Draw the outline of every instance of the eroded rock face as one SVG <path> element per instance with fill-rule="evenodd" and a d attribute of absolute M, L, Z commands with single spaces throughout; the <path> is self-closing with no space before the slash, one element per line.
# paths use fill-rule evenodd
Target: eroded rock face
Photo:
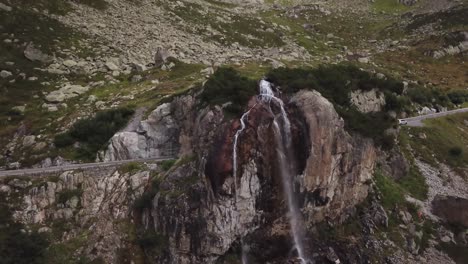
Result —
<path fill-rule="evenodd" d="M 305 219 L 311 223 L 320 221 L 326 218 L 335 219 L 342 213 L 345 208 L 351 207 L 361 201 L 367 196 L 368 186 L 366 182 L 372 178 L 376 155 L 372 141 L 358 137 L 351 137 L 344 129 L 344 121 L 338 115 L 329 101 L 316 92 L 302 91 L 290 100 L 300 109 L 304 116 L 309 129 L 309 137 L 311 144 L 311 151 L 303 174 L 297 177 L 300 189 L 304 194 L 303 211 L 306 215 Z"/>
<path fill-rule="evenodd" d="M 150 175 L 149 171 L 143 171 L 131 174 L 127 173 L 121 173 L 114 168 L 102 168 L 97 170 L 77 171 L 68 171 L 56 176 L 45 175 L 39 185 L 23 180 L 0 181 L 0 190 L 9 193 L 15 192 L 14 196 L 20 195 L 19 205 L 15 208 L 15 218 L 23 223 L 36 226 L 43 230 L 55 230 L 61 237 L 56 243 L 71 241 L 73 238 L 77 241 L 86 236 L 86 243 L 80 244 L 80 252 L 90 259 L 101 258 L 107 263 L 117 263 L 119 251 L 126 247 L 128 234 L 122 230 L 128 230 L 132 226 L 131 221 L 132 207 L 134 200 L 142 195 Z M 58 225 L 70 227 L 65 233 L 62 229 Z"/>
<path fill-rule="evenodd" d="M 273 116 L 265 105 L 257 104 L 251 111 L 246 121 L 247 126 L 239 140 L 238 175 L 232 176 L 232 149 L 233 137 L 240 125 L 238 119 L 231 123 L 223 120 L 222 110 L 212 109 L 197 110 L 197 114 L 189 115 L 193 121 L 186 120 L 187 124 L 178 127 L 190 127 L 189 122 L 197 123 L 191 133 L 185 133 L 191 143 L 195 156 L 194 160 L 178 166 L 160 183 L 160 190 L 153 200 L 151 207 L 144 210 L 142 217 L 143 225 L 168 238 L 169 244 L 164 254 L 155 255 L 151 258 L 158 263 L 213 263 L 239 242 L 241 237 L 245 237 L 254 243 L 258 241 L 264 243 L 274 237 L 280 241 L 289 240 L 289 228 L 285 218 L 286 209 L 283 202 L 278 164 L 276 158 L 272 124 Z M 295 157 L 291 160 L 291 164 L 298 176 L 295 179 L 296 192 L 299 196 L 300 207 L 306 223 L 310 226 L 324 219 L 338 220 L 343 211 L 352 207 L 367 196 L 368 187 L 366 183 L 372 176 L 375 158 L 375 151 L 371 141 L 357 137 L 353 137 L 345 132 L 343 121 L 334 110 L 333 105 L 317 92 L 303 91 L 295 95 L 287 106 L 288 115 L 291 121 Z M 253 97 L 248 106 L 253 107 L 257 101 Z M 251 254 L 276 254 L 276 252 Z M 273 113 L 279 111 L 273 105 Z M 254 231 L 261 228 L 261 232 Z"/>
<path fill-rule="evenodd" d="M 162 104 L 149 115 L 147 120 L 141 121 L 136 130 L 120 132 L 114 135 L 105 154 L 104 161 L 124 160 L 131 159 L 152 158 L 190 154 L 191 150 L 190 136 L 196 127 L 189 115 L 193 115 L 192 110 L 194 103 L 194 97 L 190 95 L 181 97 L 178 97 L 171 102 Z"/>

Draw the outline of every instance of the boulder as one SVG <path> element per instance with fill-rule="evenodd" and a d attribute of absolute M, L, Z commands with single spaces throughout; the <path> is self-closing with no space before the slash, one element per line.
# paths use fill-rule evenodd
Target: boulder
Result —
<path fill-rule="evenodd" d="M 119 68 L 115 63 L 109 61 L 108 63 L 107 61 L 105 65 L 106 67 L 109 71 L 118 71 L 119 69 Z"/>
<path fill-rule="evenodd" d="M 39 61 L 45 63 L 52 61 L 52 58 L 38 49 L 36 48 L 35 47 L 33 43 L 29 43 L 24 51 L 24 56 L 28 59 L 32 61 Z"/>
<path fill-rule="evenodd" d="M 4 78 L 8 78 L 8 77 L 12 76 L 12 73 L 8 71 L 4 70 L 3 69 L 0 73 L 0 77 L 6 79 Z"/>
<path fill-rule="evenodd" d="M 170 56 L 169 52 L 166 50 L 160 47 L 158 47 L 157 51 L 154 58 L 155 67 L 160 67 L 165 64 Z"/>
<path fill-rule="evenodd" d="M 13 8 L 7 5 L 0 2 L 0 10 L 2 10 L 8 12 L 12 11 Z"/>
<path fill-rule="evenodd" d="M 49 102 L 52 103 L 60 103 L 66 100 L 80 95 L 87 92 L 90 88 L 87 86 L 76 85 L 66 84 L 66 85 L 59 89 L 60 90 L 53 91 L 48 94 L 45 99 Z"/>
<path fill-rule="evenodd" d="M 24 137 L 23 142 L 23 147 L 27 147 L 31 146 L 36 143 L 35 142 L 36 137 L 34 135 L 31 135 Z"/>
<path fill-rule="evenodd" d="M 463 227 L 468 228 L 468 199 L 458 197 L 437 195 L 432 202 L 432 212 L 437 216 L 442 219 L 446 222 L 451 224 L 465 226 Z"/>
<path fill-rule="evenodd" d="M 78 63 L 76 61 L 72 60 L 65 60 L 63 63 L 64 66 L 69 67 L 75 67 Z"/>

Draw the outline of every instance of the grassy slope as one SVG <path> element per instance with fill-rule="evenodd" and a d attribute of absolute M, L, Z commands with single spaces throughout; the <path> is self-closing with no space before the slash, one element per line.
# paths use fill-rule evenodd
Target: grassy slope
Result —
<path fill-rule="evenodd" d="M 468 168 L 468 116 L 467 112 L 442 118 L 425 120 L 425 127 L 419 128 L 405 128 L 404 132 L 409 133 L 412 137 L 410 141 L 411 146 L 415 152 L 419 155 L 422 160 L 431 164 L 436 165 L 436 161 L 443 162 L 455 168 Z M 463 151 L 459 156 L 450 154 L 450 150 L 455 147 L 459 147 Z M 425 136 L 427 138 L 422 138 L 419 136 Z"/>

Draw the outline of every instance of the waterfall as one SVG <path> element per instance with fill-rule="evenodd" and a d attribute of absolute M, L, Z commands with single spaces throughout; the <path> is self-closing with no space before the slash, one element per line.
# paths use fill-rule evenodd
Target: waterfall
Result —
<path fill-rule="evenodd" d="M 240 119 L 241 124 L 241 128 L 237 130 L 237 131 L 234 137 L 233 148 L 233 166 L 234 186 L 234 191 L 235 195 L 234 196 L 236 204 L 237 202 L 237 149 L 238 139 L 240 135 L 246 127 L 245 122 L 246 118 L 248 118 L 248 114 L 249 114 L 252 108 L 250 110 L 244 113 Z"/>
<path fill-rule="evenodd" d="M 237 156 L 237 149 L 238 141 L 239 137 L 244 130 L 245 130 L 246 126 L 245 122 L 250 112 L 256 105 L 255 105 L 251 108 L 241 116 L 240 120 L 241 126 L 236 132 L 233 143 L 233 165 L 234 187 L 234 200 L 236 207 L 237 205 L 237 171 L 238 167 Z M 241 238 L 241 246 L 242 264 L 248 264 L 247 257 L 244 241 L 242 235 Z"/>
<path fill-rule="evenodd" d="M 285 110 L 283 101 L 279 98 L 275 96 L 270 83 L 264 80 L 260 81 L 260 97 L 263 102 L 269 102 L 274 101 L 279 105 L 281 114 L 280 115 L 282 123 L 278 123 L 279 119 L 276 115 L 273 122 L 273 126 L 277 147 L 276 151 L 279 164 L 283 190 L 287 203 L 289 213 L 288 216 L 291 227 L 292 236 L 297 253 L 301 263 L 308 263 L 304 253 L 301 225 L 301 215 L 294 196 L 292 182 L 293 178 L 292 169 L 290 166 L 290 161 L 292 158 L 292 154 L 291 127 L 289 119 Z M 270 106 L 270 111 L 273 112 Z"/>
<path fill-rule="evenodd" d="M 276 151 L 279 164 L 283 190 L 286 199 L 288 210 L 288 217 L 291 227 L 292 237 L 294 242 L 294 246 L 297 251 L 298 257 L 303 264 L 308 263 L 304 253 L 301 225 L 301 215 L 294 196 L 292 183 L 293 177 L 289 161 L 292 157 L 291 127 L 289 119 L 285 110 L 284 103 L 280 98 L 276 97 L 270 83 L 265 80 L 261 80 L 259 86 L 260 93 L 258 98 L 261 103 L 268 104 L 270 112 L 275 116 L 273 123 L 274 134 L 277 145 Z M 233 143 L 233 168 L 235 204 L 237 204 L 237 173 L 238 167 L 237 152 L 239 137 L 246 127 L 245 121 L 246 121 L 250 112 L 256 105 L 255 105 L 242 115 L 240 119 L 241 126 L 236 132 Z M 247 256 L 243 238 L 241 238 L 242 264 L 247 264 Z M 279 106 L 280 110 L 279 118 L 274 113 L 271 107 L 271 101 Z"/>

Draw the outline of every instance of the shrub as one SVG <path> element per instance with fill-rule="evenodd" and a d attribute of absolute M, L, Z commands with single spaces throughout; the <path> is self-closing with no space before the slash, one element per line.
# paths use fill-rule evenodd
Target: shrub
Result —
<path fill-rule="evenodd" d="M 140 163 L 136 162 L 132 162 L 125 164 L 120 167 L 119 171 L 122 173 L 128 173 L 133 174 L 141 170 L 142 169 L 142 165 Z"/>
<path fill-rule="evenodd" d="M 453 157 L 459 157 L 461 156 L 463 152 L 462 148 L 458 147 L 453 147 L 449 149 L 449 154 Z"/>
<path fill-rule="evenodd" d="M 0 262 L 4 264 L 35 264 L 46 263 L 44 256 L 49 243 L 44 236 L 34 231 L 29 233 L 23 231 L 26 229 L 24 225 L 14 221 L 10 205 L 3 194 L 0 194 L 0 254 L 1 258 Z"/>
<path fill-rule="evenodd" d="M 412 164 L 408 174 L 404 177 L 400 179 L 399 180 L 398 182 L 402 187 L 404 189 L 414 197 L 420 200 L 424 200 L 427 199 L 428 187 L 425 178 L 420 172 L 416 165 Z"/>
<path fill-rule="evenodd" d="M 73 144 L 74 144 L 75 140 L 69 133 L 64 133 L 57 135 L 54 139 L 54 145 L 59 148 L 61 148 L 69 146 Z"/>
<path fill-rule="evenodd" d="M 64 190 L 58 193 L 57 202 L 57 203 L 64 204 L 73 197 L 75 196 L 79 198 L 81 197 L 83 192 L 82 189 L 75 189 L 71 190 Z"/>
<path fill-rule="evenodd" d="M 165 160 L 160 162 L 160 166 L 163 171 L 167 171 L 175 164 L 177 160 L 173 160 L 175 159 L 171 160 Z"/>
<path fill-rule="evenodd" d="M 151 181 L 151 183 L 149 187 L 142 195 L 142 196 L 136 199 L 133 205 L 133 207 L 136 211 L 140 212 L 144 209 L 147 208 L 151 208 L 153 199 L 155 195 L 159 192 L 160 180 L 157 176 Z"/>
<path fill-rule="evenodd" d="M 452 91 L 447 94 L 448 97 L 453 104 L 458 105 L 468 102 L 468 91 L 456 90 L 457 91 Z"/>
<path fill-rule="evenodd" d="M 390 178 L 385 176 L 378 170 L 375 175 L 376 186 L 377 186 L 382 195 L 381 200 L 382 205 L 387 209 L 392 209 L 396 206 L 405 203 L 404 192 L 402 188 Z"/>
<path fill-rule="evenodd" d="M 167 245 L 167 238 L 164 236 L 152 230 L 146 230 L 140 234 L 139 235 L 137 241 L 138 244 L 143 248 L 154 250 L 157 252 L 161 252 L 163 248 Z"/>
<path fill-rule="evenodd" d="M 56 136 L 54 140 L 55 145 L 60 148 L 66 147 L 71 145 L 75 142 L 81 142 L 81 147 L 77 151 L 77 157 L 80 159 L 89 160 L 93 160 L 97 151 L 104 147 L 105 145 L 112 136 L 127 123 L 134 111 L 127 108 L 118 108 L 120 109 L 115 109 L 98 112 L 94 117 L 77 121 L 68 132 Z"/>
<path fill-rule="evenodd" d="M 231 101 L 231 105 L 224 110 L 226 111 L 239 116 L 242 112 L 249 99 L 256 94 L 256 81 L 241 76 L 238 72 L 231 68 L 219 68 L 208 80 L 205 84 L 203 92 L 200 97 L 202 101 L 211 105 L 220 105 Z"/>

